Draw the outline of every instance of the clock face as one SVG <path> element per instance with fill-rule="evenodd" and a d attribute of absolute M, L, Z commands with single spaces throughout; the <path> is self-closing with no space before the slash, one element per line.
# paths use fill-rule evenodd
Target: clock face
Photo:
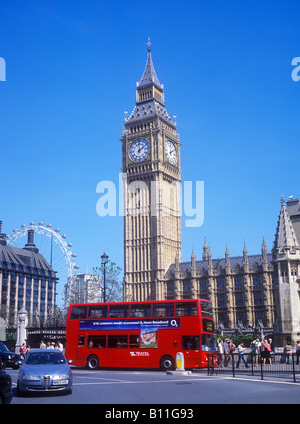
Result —
<path fill-rule="evenodd" d="M 148 140 L 144 139 L 138 139 L 133 142 L 130 147 L 129 151 L 129 155 L 131 159 L 135 162 L 140 162 L 144 160 L 149 156 L 150 150 L 150 144 Z"/>
<path fill-rule="evenodd" d="M 177 160 L 177 151 L 175 146 L 174 143 L 169 140 L 167 140 L 165 144 L 165 152 L 167 159 L 172 165 L 176 164 Z"/>

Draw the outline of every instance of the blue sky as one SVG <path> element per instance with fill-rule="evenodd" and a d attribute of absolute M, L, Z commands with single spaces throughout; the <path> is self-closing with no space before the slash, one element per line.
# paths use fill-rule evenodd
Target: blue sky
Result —
<path fill-rule="evenodd" d="M 0 217 L 3 221 L 3 231 L 9 234 L 23 223 L 43 221 L 61 229 L 73 246 L 82 273 L 100 264 L 100 257 L 104 249 L 113 261 L 123 267 L 123 217 L 99 217 L 96 212 L 98 181 L 109 180 L 117 184 L 121 167 L 121 134 L 125 109 L 130 113 L 134 107 L 136 82 L 142 75 L 146 62 L 148 37 L 151 37 L 153 62 L 159 79 L 164 83 L 166 107 L 170 116 L 176 115 L 181 142 L 182 179 L 188 181 L 205 181 L 205 223 L 199 228 L 182 227 L 183 261 L 190 260 L 192 248 L 200 260 L 205 234 L 214 258 L 223 257 L 227 245 L 232 257 L 241 255 L 245 240 L 249 254 L 260 253 L 263 235 L 271 251 L 279 211 L 281 195 L 299 197 L 299 147 L 300 131 L 299 108 L 300 83 L 292 80 L 292 59 L 300 55 L 299 17 L 300 7 L 298 1 L 213 1 L 142 1 L 64 0 L 0 0 L 0 56 L 6 60 L 6 82 L 0 81 L 1 200 Z"/>

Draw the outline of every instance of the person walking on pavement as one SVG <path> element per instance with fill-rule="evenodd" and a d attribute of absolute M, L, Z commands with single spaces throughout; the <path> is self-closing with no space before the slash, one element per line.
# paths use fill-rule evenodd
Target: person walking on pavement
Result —
<path fill-rule="evenodd" d="M 244 363 L 246 368 L 250 367 L 249 366 L 246 361 L 244 357 L 244 353 L 246 349 L 245 347 L 244 349 L 244 344 L 242 341 L 238 346 L 238 351 L 239 357 L 238 362 L 236 368 L 239 368 L 239 366 L 242 359 Z"/>
<path fill-rule="evenodd" d="M 296 365 L 299 365 L 300 351 L 300 340 L 298 340 L 296 346 Z"/>

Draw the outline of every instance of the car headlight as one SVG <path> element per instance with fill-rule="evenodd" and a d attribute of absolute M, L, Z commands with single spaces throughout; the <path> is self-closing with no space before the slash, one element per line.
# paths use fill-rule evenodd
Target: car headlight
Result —
<path fill-rule="evenodd" d="M 8 359 L 10 360 L 12 358 L 11 355 L 8 355 Z"/>
<path fill-rule="evenodd" d="M 23 380 L 32 380 L 30 381 L 34 380 L 38 380 L 39 382 L 39 378 L 35 377 L 37 376 L 31 375 L 25 375 L 21 378 L 23 378 Z"/>
<path fill-rule="evenodd" d="M 54 380 L 69 379 L 70 378 L 69 374 L 63 374 L 61 375 L 57 375 L 53 377 L 53 381 Z"/>

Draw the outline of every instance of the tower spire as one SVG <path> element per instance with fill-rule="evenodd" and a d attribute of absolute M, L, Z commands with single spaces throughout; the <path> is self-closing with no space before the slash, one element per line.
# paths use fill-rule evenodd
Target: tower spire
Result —
<path fill-rule="evenodd" d="M 147 43 L 148 49 L 146 64 L 142 77 L 137 83 L 136 90 L 136 104 L 130 116 L 126 120 L 126 124 L 130 125 L 135 122 L 148 119 L 152 119 L 157 117 L 164 120 L 171 127 L 176 130 L 176 122 L 173 122 L 165 107 L 164 88 L 163 84 L 159 81 L 152 60 L 150 36 Z"/>
<path fill-rule="evenodd" d="M 148 52 L 151 52 L 151 47 L 152 43 L 150 41 L 150 37 L 148 37 L 148 41 L 147 44 L 148 48 Z"/>
<path fill-rule="evenodd" d="M 275 236 L 274 249 L 277 251 L 281 251 L 285 249 L 299 249 L 299 245 L 295 234 L 293 226 L 285 205 L 285 200 L 283 195 L 281 198 L 281 207 L 280 214 L 278 220 L 276 232 Z"/>
<path fill-rule="evenodd" d="M 152 43 L 150 41 L 150 36 L 147 43 L 148 49 L 148 51 L 146 64 L 143 75 L 137 86 L 138 89 L 143 89 L 143 87 L 145 87 L 153 85 L 157 88 L 162 92 L 163 92 L 163 84 L 160 83 L 155 71 L 152 59 L 151 52 L 151 47 Z"/>

